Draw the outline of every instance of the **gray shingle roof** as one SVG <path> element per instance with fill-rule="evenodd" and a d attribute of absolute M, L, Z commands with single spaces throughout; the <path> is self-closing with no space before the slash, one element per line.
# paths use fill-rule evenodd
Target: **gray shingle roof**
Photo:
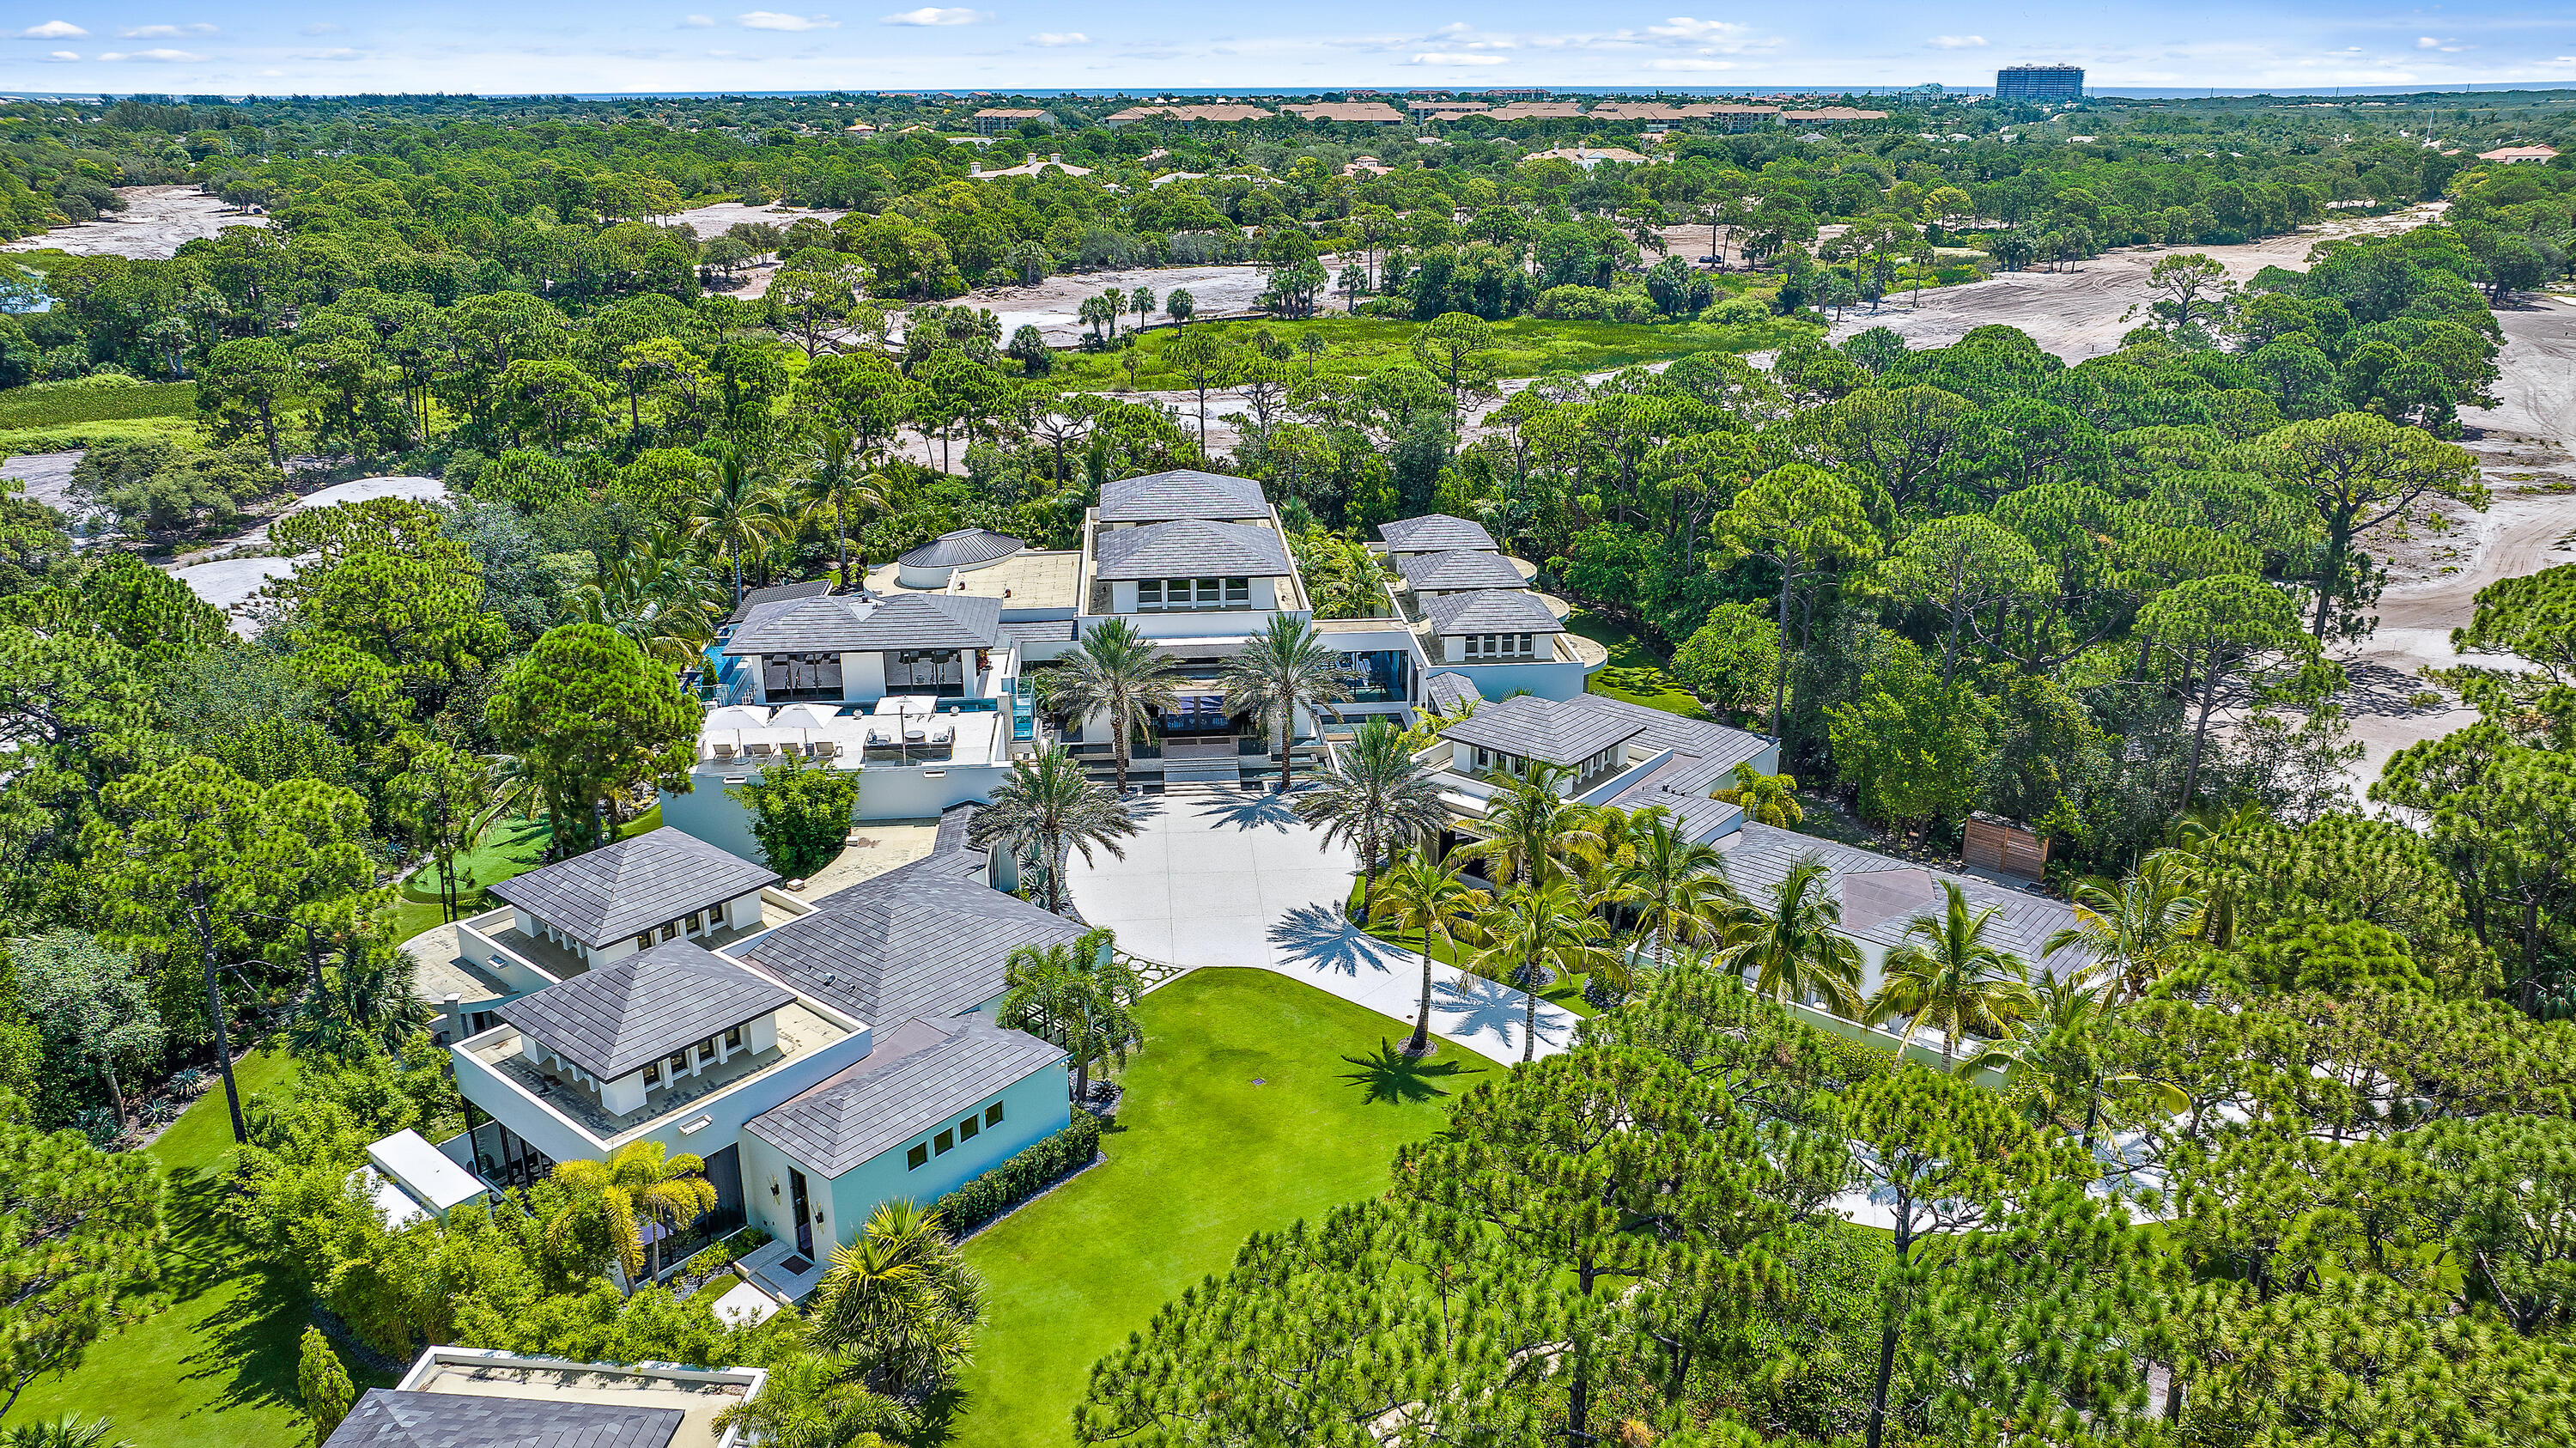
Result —
<path fill-rule="evenodd" d="M 686 940 L 672 940 L 499 1006 L 500 1017 L 599 1079 L 612 1081 L 675 1051 L 776 1010 L 794 1000 L 793 993 Z"/>
<path fill-rule="evenodd" d="M 1432 553 L 1407 553 L 1396 556 L 1396 569 L 1416 591 L 1456 591 L 1478 589 L 1524 589 L 1527 585 L 1516 567 L 1497 552 L 1480 549 L 1455 549 Z"/>
<path fill-rule="evenodd" d="M 1471 678 L 1455 672 L 1443 672 L 1428 676 L 1424 686 L 1425 699 L 1433 711 L 1445 716 L 1454 716 L 1470 701 L 1480 705 L 1483 701 L 1481 692 Z"/>
<path fill-rule="evenodd" d="M 1280 536 L 1267 526 L 1193 520 L 1181 520 L 1098 534 L 1096 577 L 1105 580 L 1205 576 L 1284 576 L 1293 571 Z"/>
<path fill-rule="evenodd" d="M 1268 506 L 1260 485 L 1256 480 L 1189 469 L 1181 469 L 1104 483 L 1098 513 L 1101 522 L 1146 523 L 1183 519 L 1228 520 L 1265 517 Z"/>
<path fill-rule="evenodd" d="M 726 621 L 730 624 L 739 624 L 746 621 L 755 612 L 767 606 L 824 596 L 830 592 L 833 580 L 823 579 L 794 584 L 782 585 L 748 591 Z"/>
<path fill-rule="evenodd" d="M 1658 803 L 1677 810 L 1673 799 L 1641 795 L 1633 802 L 1628 798 L 1651 785 L 1653 795 L 1705 796 L 1714 788 L 1731 783 L 1735 765 L 1755 761 L 1772 743 L 1767 738 L 1712 721 L 1688 719 L 1670 712 L 1588 693 L 1577 700 L 1584 707 L 1598 709 L 1636 721 L 1643 727 L 1635 742 L 1644 750 L 1672 750 L 1677 757 L 1611 802 L 1626 810 Z"/>
<path fill-rule="evenodd" d="M 1553 701 L 1531 695 L 1518 695 L 1481 705 L 1473 715 L 1442 730 L 1443 738 L 1516 756 L 1572 767 L 1612 746 L 1640 734 L 1645 722 L 1573 701 Z"/>
<path fill-rule="evenodd" d="M 1004 620 L 998 627 L 1004 641 L 1022 644 L 1072 642 L 1076 636 L 1079 621 L 1073 619 Z"/>
<path fill-rule="evenodd" d="M 1016 1082 L 1066 1057 L 1062 1050 L 1026 1033 L 1003 1028 L 981 1013 L 944 1018 L 918 1018 L 877 1033 L 868 1055 L 841 1072 L 746 1123 L 746 1129 L 828 1177 L 836 1177 L 903 1143 L 974 1111 Z"/>
<path fill-rule="evenodd" d="M 1026 546 L 1022 540 L 989 529 L 969 528 L 948 533 L 899 556 L 898 563 L 918 567 L 955 567 L 990 562 L 1020 551 Z"/>
<path fill-rule="evenodd" d="M 724 651 L 729 657 L 773 653 L 989 648 L 1000 646 L 1000 599 L 950 594 L 898 593 L 871 601 L 847 595 L 812 599 L 758 611 L 735 632 Z"/>
<path fill-rule="evenodd" d="M 665 1448 L 676 1436 L 685 1418 L 679 1409 L 631 1407 L 561 1400 L 370 1388 L 326 1441 L 323 1448 Z"/>
<path fill-rule="evenodd" d="M 775 872 L 667 826 L 494 884 L 487 893 L 529 912 L 582 944 L 598 947 L 710 906 L 752 893 L 781 879 Z"/>
<path fill-rule="evenodd" d="M 1450 515 L 1433 514 L 1410 519 L 1392 521 L 1379 525 L 1379 533 L 1391 553 L 1432 552 L 1465 549 L 1499 551 L 1498 546 L 1482 525 Z"/>
<path fill-rule="evenodd" d="M 1565 628 L 1534 594 L 1516 589 L 1487 588 L 1473 592 L 1442 595 L 1424 601 L 1420 611 L 1436 633 L 1443 636 L 1492 633 L 1563 633 Z"/>
<path fill-rule="evenodd" d="M 1729 878 L 1739 888 L 1755 896 L 1784 878 L 1797 859 L 1813 855 L 1833 872 L 1835 892 L 1843 905 L 1842 933 L 1890 948 L 1903 943 L 1906 923 L 1916 915 L 1940 910 L 1944 897 L 1941 884 L 1956 881 L 1973 907 L 2000 906 L 2001 912 L 1989 927 L 1989 940 L 2020 957 L 2035 974 L 2042 966 L 2046 939 L 2075 920 L 2073 907 L 2053 899 L 2026 894 L 1972 877 L 1931 870 L 1908 861 L 1761 824 L 1749 823 L 1721 844 Z M 2060 972 L 2092 958 L 2086 952 L 2069 952 L 2045 963 Z"/>
<path fill-rule="evenodd" d="M 930 856 L 821 898 L 815 911 L 732 948 L 731 953 L 843 1012 L 868 1023 L 963 1013 L 1001 994 L 1005 984 L 1005 959 L 1016 947 L 1072 941 L 1084 927 L 966 877 L 969 851 Z"/>

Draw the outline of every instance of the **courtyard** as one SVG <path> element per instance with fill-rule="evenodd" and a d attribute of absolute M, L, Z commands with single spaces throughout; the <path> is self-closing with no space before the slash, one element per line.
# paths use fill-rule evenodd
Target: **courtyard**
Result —
<path fill-rule="evenodd" d="M 1102 852 L 1088 865 L 1076 855 L 1070 877 L 1072 899 L 1086 921 L 1114 930 L 1122 948 L 1140 959 L 1187 970 L 1215 967 L 1260 967 L 1311 985 L 1402 1023 L 1412 1023 L 1419 1007 L 1420 958 L 1373 938 L 1346 920 L 1342 911 L 1358 866 L 1349 846 L 1324 843 L 1322 829 L 1299 821 L 1287 798 L 1267 790 L 1210 788 L 1130 797 L 1140 833 L 1122 841 L 1123 860 Z M 1432 1033 L 1494 1059 L 1516 1061 L 1524 1054 L 1525 997 L 1507 985 L 1434 961 Z M 1553 1054 L 1572 1045 L 1577 1016 L 1543 1000 L 1537 1009 L 1536 1054 Z"/>

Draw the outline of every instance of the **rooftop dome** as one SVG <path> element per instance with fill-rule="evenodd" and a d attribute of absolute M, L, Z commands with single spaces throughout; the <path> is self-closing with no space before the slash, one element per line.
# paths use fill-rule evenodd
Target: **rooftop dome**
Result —
<path fill-rule="evenodd" d="M 1023 541 L 989 529 L 969 528 L 950 532 L 900 556 L 898 564 L 915 568 L 947 568 L 970 567 L 1004 558 L 1023 549 Z"/>

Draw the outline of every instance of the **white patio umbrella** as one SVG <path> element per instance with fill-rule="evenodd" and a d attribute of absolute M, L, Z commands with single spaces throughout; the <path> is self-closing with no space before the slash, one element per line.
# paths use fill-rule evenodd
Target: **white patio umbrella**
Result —
<path fill-rule="evenodd" d="M 768 722 L 772 727 L 801 729 L 827 732 L 840 727 L 836 710 L 831 706 L 801 703 L 780 708 Z"/>
<path fill-rule="evenodd" d="M 753 705 L 729 705 L 712 710 L 706 717 L 703 728 L 710 731 L 754 729 L 765 728 L 771 723 L 771 710 Z"/>

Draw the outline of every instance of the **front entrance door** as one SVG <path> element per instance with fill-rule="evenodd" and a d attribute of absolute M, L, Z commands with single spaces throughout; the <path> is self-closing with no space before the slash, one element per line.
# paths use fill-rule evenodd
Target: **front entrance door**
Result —
<path fill-rule="evenodd" d="M 789 1173 L 791 1206 L 795 1216 L 795 1236 L 799 1255 L 810 1261 L 815 1258 L 807 1182 L 802 1172 L 791 1168 Z"/>

